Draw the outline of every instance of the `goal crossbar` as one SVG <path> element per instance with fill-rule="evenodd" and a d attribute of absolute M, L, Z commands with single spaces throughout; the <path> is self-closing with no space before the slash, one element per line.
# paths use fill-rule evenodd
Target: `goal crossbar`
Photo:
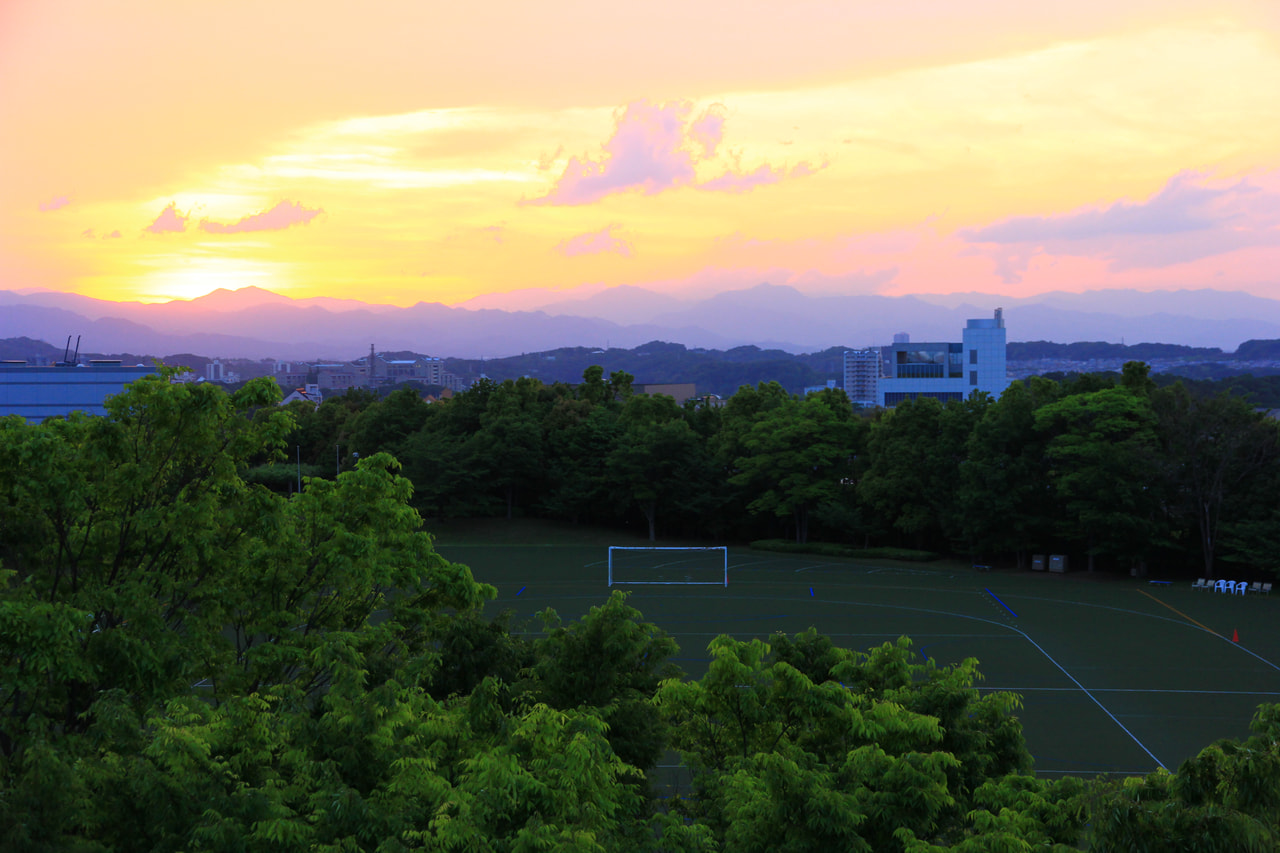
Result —
<path fill-rule="evenodd" d="M 673 546 L 610 546 L 608 550 L 608 575 L 609 587 L 616 584 L 637 585 L 705 585 L 728 586 L 728 555 L 726 546 L 677 547 Z"/>

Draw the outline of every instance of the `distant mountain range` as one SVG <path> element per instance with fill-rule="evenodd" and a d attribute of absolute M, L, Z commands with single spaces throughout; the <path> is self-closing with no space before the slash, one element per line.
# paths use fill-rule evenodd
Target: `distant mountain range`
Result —
<path fill-rule="evenodd" d="M 572 298 L 563 291 L 522 291 L 519 304 L 537 306 L 537 310 L 501 311 L 499 296 L 489 296 L 456 307 L 424 302 L 405 308 L 326 298 L 293 299 L 255 287 L 216 291 L 197 299 L 164 303 L 113 302 L 67 293 L 0 291 L 0 338 L 27 336 L 61 346 L 69 335 L 82 336 L 82 351 L 168 354 L 186 351 L 227 358 L 342 359 L 358 357 L 374 343 L 379 350 L 408 350 L 458 358 L 495 358 L 572 346 L 631 348 L 655 340 L 721 350 L 747 344 L 796 352 L 887 344 L 901 331 L 918 341 L 958 341 L 967 318 L 989 317 L 1002 306 L 1010 341 L 1054 341 L 1163 342 L 1233 351 L 1243 341 L 1280 339 L 1280 301 L 1234 292 L 1203 290 L 1156 292 L 1114 290 L 1013 299 L 981 294 L 894 297 L 806 295 L 789 286 L 763 285 L 688 301 L 636 287 L 599 288 L 584 298 Z"/>

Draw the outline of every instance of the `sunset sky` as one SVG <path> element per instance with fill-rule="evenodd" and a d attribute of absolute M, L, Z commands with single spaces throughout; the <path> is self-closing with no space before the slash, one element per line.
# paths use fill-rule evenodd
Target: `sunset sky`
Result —
<path fill-rule="evenodd" d="M 1052 290 L 1221 288 L 1280 298 L 1280 4 L 1273 0 L 922 0 L 759 3 L 725 2 L 391 2 L 0 0 L 0 290 L 68 290 L 100 298 L 157 301 L 254 284 L 292 297 L 331 296 L 402 305 L 512 293 L 484 304 L 521 307 L 532 297 L 512 291 L 629 284 L 689 297 L 771 281 L 814 293 L 988 293 L 1018 297 Z"/>

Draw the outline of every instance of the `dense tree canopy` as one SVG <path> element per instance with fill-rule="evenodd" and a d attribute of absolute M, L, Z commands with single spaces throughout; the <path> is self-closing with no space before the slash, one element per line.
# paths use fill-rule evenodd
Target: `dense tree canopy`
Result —
<path fill-rule="evenodd" d="M 405 391 L 382 399 L 345 395 L 312 411 L 293 410 L 297 425 L 280 439 L 320 472 L 336 445 L 363 456 L 385 451 L 399 458 L 414 487 L 413 505 L 427 516 L 526 515 L 643 530 L 650 538 L 747 539 L 777 537 L 915 548 L 1025 566 L 1032 554 L 1066 553 L 1075 565 L 1119 572 L 1158 564 L 1165 571 L 1214 576 L 1225 561 L 1279 571 L 1280 432 L 1276 423 L 1233 396 L 1202 397 L 1182 385 L 1156 387 L 1144 365 L 1132 361 L 1120 376 L 1083 375 L 1059 383 L 1038 377 L 1013 383 L 998 400 L 980 394 L 945 405 L 925 397 L 886 411 L 855 411 L 836 388 L 798 399 L 773 382 L 742 388 L 721 407 L 697 400 L 678 407 L 670 398 L 634 395 L 629 374 L 590 367 L 577 387 L 525 379 L 496 383 L 486 380 L 449 400 L 427 405 Z M 288 492 L 292 487 L 283 466 L 261 466 L 250 478 Z"/>
<path fill-rule="evenodd" d="M 252 382 L 233 397 L 212 386 L 170 384 L 164 376 L 143 379 L 109 402 L 107 415 L 28 424 L 16 416 L 0 420 L 0 799 L 0 847 L 7 850 L 307 851 L 728 851 L 1231 850 L 1275 850 L 1280 829 L 1280 706 L 1260 707 L 1249 740 L 1217 742 L 1178 769 L 1120 783 L 1035 779 L 1011 693 L 979 693 L 976 660 L 945 667 L 913 655 L 909 639 L 857 653 L 813 632 L 745 641 L 724 635 L 711 641 L 707 675 L 690 681 L 672 664 L 677 644 L 616 593 L 569 625 L 548 611 L 540 637 L 511 634 L 506 617 L 483 612 L 494 591 L 436 553 L 395 457 L 371 447 L 334 479 L 309 478 L 302 493 L 277 494 L 243 475 L 287 449 L 302 429 L 269 382 Z M 619 464 L 582 466 L 584 487 L 681 512 L 715 512 L 709 501 L 731 502 L 735 477 L 752 484 L 763 515 L 848 498 L 826 482 L 887 476 L 857 458 L 884 446 L 896 421 L 946 451 L 923 481 L 981 457 L 1014 465 L 1042 454 L 1053 501 L 1081 499 L 1061 478 L 1092 475 L 1104 451 L 1089 442 L 1148 450 L 1171 438 L 1161 421 L 1194 405 L 1137 384 L 1050 393 L 1043 387 L 966 407 L 910 406 L 874 421 L 856 421 L 834 394 L 800 401 L 762 386 L 719 415 L 630 395 L 625 374 L 574 390 L 535 383 L 491 385 L 437 410 L 404 397 L 320 416 L 365 439 L 379 433 L 411 457 L 419 442 L 521 441 L 554 460 L 556 443 L 597 450 Z M 1236 452 L 1275 439 L 1273 426 L 1221 403 L 1200 403 L 1215 438 L 1193 452 L 1203 468 L 1155 464 L 1158 495 L 1185 493 L 1230 504 L 1245 487 L 1266 495 L 1268 457 Z M 500 512 L 572 484 L 563 459 L 469 487 L 476 505 Z M 680 445 L 681 478 L 701 488 L 647 496 L 617 453 L 645 451 L 650 434 Z M 985 481 L 963 476 L 911 535 L 983 537 L 991 533 L 964 521 L 964 503 Z M 648 775 L 669 747 L 693 773 L 696 799 L 659 800 Z M 1177 499 L 1143 506 L 1143 524 L 1180 517 Z M 1113 511 L 1125 493 L 1105 492 L 1090 511 Z M 1132 557 L 1123 538 L 1096 547 Z M 760 484 L 769 464 L 787 475 Z M 449 504 L 443 485 L 427 505 Z"/>

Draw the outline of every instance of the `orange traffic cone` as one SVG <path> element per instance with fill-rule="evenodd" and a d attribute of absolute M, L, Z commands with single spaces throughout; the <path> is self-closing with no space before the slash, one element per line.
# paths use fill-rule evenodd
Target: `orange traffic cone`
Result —
<path fill-rule="evenodd" d="M 1233 630 L 1232 641 L 1234 643 L 1238 643 L 1239 639 L 1238 628 L 1237 630 Z"/>

